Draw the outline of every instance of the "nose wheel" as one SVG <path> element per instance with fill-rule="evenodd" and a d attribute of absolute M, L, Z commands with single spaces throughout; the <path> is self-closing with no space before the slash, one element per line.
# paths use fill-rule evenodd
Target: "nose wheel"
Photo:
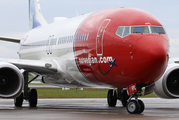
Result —
<path fill-rule="evenodd" d="M 126 107 L 127 111 L 131 114 L 139 114 L 143 112 L 145 108 L 144 103 L 140 100 L 131 100 L 127 103 Z"/>

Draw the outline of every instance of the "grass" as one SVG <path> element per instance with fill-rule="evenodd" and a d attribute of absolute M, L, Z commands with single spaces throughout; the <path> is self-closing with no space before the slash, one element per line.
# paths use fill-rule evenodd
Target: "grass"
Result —
<path fill-rule="evenodd" d="M 63 90 L 60 88 L 36 88 L 38 93 L 38 98 L 105 98 L 107 97 L 108 89 L 97 89 L 84 88 L 83 90 L 79 90 L 77 93 L 75 88 L 68 90 Z M 142 96 L 142 98 L 153 97 L 158 97 L 153 93 L 150 94 L 145 96 Z M 41 83 L 30 83 L 30 85 L 45 85 L 47 84 Z M 34 77 L 30 75 L 29 74 L 29 79 L 31 79 Z M 35 81 L 40 81 L 36 79 Z"/>
<path fill-rule="evenodd" d="M 47 85 L 49 84 L 41 83 L 31 83 L 28 85 Z"/>
<path fill-rule="evenodd" d="M 109 90 L 105 89 L 89 89 L 79 90 L 77 93 L 76 90 L 77 89 L 63 90 L 60 88 L 37 88 L 38 96 L 40 98 L 106 98 L 107 95 L 107 91 Z"/>
<path fill-rule="evenodd" d="M 38 98 L 106 98 L 107 96 L 108 89 L 96 89 L 84 88 L 84 90 L 79 90 L 77 93 L 76 90 L 77 89 L 63 90 L 60 88 L 37 88 L 38 96 Z M 143 97 L 156 97 L 154 93 L 151 94 L 146 96 Z"/>

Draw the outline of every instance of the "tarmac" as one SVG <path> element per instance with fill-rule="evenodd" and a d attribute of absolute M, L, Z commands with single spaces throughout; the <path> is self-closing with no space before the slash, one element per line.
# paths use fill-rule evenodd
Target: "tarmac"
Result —
<path fill-rule="evenodd" d="M 38 100 L 38 104 L 36 108 L 29 108 L 28 103 L 27 101 L 24 101 L 22 108 L 18 108 L 14 107 L 13 100 L 11 99 L 0 99 L 0 120 L 2 119 L 17 120 L 21 119 L 30 120 L 63 120 L 121 120 L 125 119 L 139 120 L 143 119 L 148 120 L 156 120 L 165 119 L 163 120 L 179 119 L 179 99 L 171 99 L 149 98 L 144 98 L 140 99 L 144 102 L 145 106 L 145 111 L 141 114 L 129 114 L 126 110 L 126 108 L 121 105 L 120 101 L 119 100 L 116 107 L 108 107 L 107 102 L 107 100 L 103 98 L 101 99 L 96 98 L 92 99 L 91 98 L 89 99 L 40 99 Z"/>

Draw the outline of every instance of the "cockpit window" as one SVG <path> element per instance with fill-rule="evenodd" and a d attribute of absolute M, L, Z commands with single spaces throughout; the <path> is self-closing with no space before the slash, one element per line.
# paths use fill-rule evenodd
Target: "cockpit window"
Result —
<path fill-rule="evenodd" d="M 149 34 L 153 33 L 162 34 L 166 34 L 163 27 L 159 26 L 119 26 L 116 32 L 116 35 L 120 36 L 122 38 L 127 36 L 131 34 L 136 34 L 151 33 Z"/>
<path fill-rule="evenodd" d="M 125 27 L 124 34 L 123 32 L 123 37 L 124 37 L 130 34 L 129 29 L 129 27 Z"/>
<path fill-rule="evenodd" d="M 131 33 L 149 33 L 149 29 L 148 26 L 132 26 L 131 29 Z"/>
<path fill-rule="evenodd" d="M 164 27 L 155 26 L 151 26 L 151 32 L 154 33 L 165 34 L 165 32 L 163 28 Z"/>
<path fill-rule="evenodd" d="M 125 27 L 119 27 L 117 30 L 116 34 L 120 36 L 121 38 L 123 33 L 124 28 Z"/>
<path fill-rule="evenodd" d="M 130 34 L 130 29 L 129 28 L 131 27 L 121 27 L 123 26 L 119 27 L 117 31 L 116 30 L 116 34 L 120 36 L 120 37 L 124 37 Z"/>

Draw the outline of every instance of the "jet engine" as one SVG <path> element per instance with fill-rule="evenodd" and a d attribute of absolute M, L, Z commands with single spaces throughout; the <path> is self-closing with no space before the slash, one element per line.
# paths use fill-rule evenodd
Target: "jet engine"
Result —
<path fill-rule="evenodd" d="M 24 81 L 23 75 L 22 74 L 18 68 L 12 64 L 11 64 L 7 62 L 1 62 L 0 65 L 0 97 L 3 98 L 14 98 L 18 97 L 21 93 L 23 89 Z"/>
<path fill-rule="evenodd" d="M 161 98 L 168 98 L 166 99 L 171 98 L 169 99 L 175 98 L 179 98 L 179 64 L 173 63 L 171 64 L 169 64 L 165 72 L 161 78 L 155 83 L 155 89 L 154 91 L 157 96 Z"/>

